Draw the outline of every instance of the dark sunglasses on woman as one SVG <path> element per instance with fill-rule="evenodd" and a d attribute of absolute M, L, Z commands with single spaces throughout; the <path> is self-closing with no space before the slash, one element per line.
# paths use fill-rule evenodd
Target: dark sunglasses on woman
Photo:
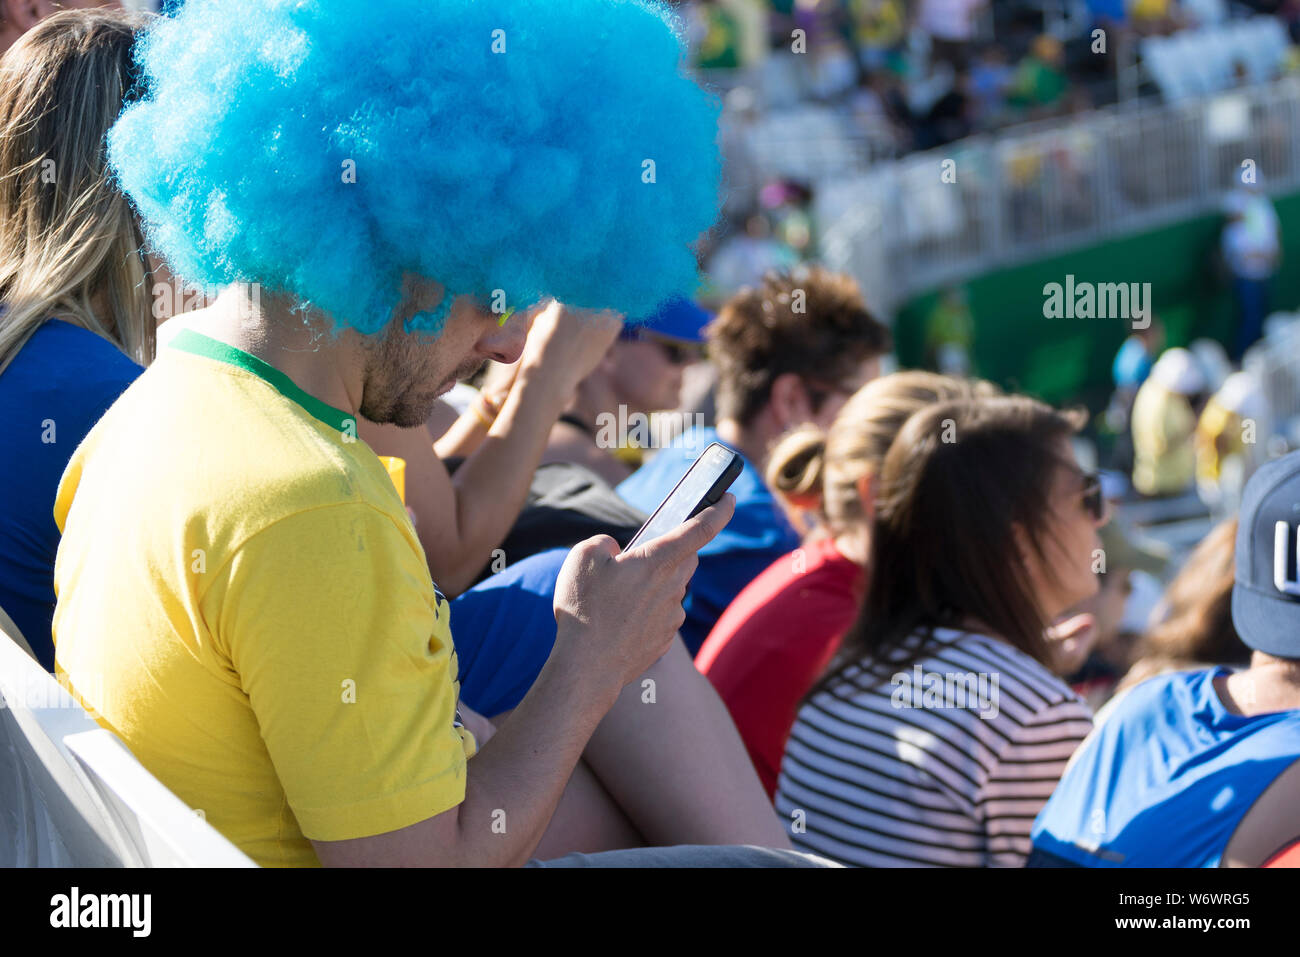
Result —
<path fill-rule="evenodd" d="M 1095 521 L 1100 522 L 1105 518 L 1107 511 L 1107 503 L 1104 497 L 1102 484 L 1099 474 L 1086 472 L 1082 474 L 1083 485 L 1081 492 L 1082 502 L 1084 507 Z"/>
<path fill-rule="evenodd" d="M 652 343 L 660 348 L 669 362 L 674 365 L 684 365 L 692 362 L 698 351 L 692 344 L 658 337 L 652 334 L 645 333 L 635 327 L 628 326 L 620 335 L 620 339 L 627 341 L 644 341 Z"/>

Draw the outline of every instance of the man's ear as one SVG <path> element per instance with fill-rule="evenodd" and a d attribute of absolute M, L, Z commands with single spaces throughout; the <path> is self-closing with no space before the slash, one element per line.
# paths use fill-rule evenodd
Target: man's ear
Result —
<path fill-rule="evenodd" d="M 811 420 L 813 415 L 812 403 L 802 379 L 796 373 L 783 373 L 773 380 L 769 398 L 769 407 L 775 420 L 782 431 Z"/>

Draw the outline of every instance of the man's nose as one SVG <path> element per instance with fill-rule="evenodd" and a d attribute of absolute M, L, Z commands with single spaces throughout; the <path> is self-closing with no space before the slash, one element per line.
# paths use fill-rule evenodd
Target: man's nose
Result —
<path fill-rule="evenodd" d="M 523 312 L 515 312 L 499 328 L 492 331 L 479 342 L 480 351 L 496 361 L 508 365 L 518 361 L 522 354 L 527 336 L 527 324 Z"/>

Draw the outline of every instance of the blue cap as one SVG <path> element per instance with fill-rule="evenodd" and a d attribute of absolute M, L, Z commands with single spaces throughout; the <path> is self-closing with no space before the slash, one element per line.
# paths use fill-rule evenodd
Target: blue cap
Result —
<path fill-rule="evenodd" d="M 701 308 L 688 298 L 679 296 L 671 299 L 662 304 L 654 314 L 642 320 L 627 322 L 624 332 L 625 338 L 637 338 L 639 333 L 649 333 L 663 337 L 693 343 L 705 342 L 704 328 L 713 318 L 712 314 Z"/>
<path fill-rule="evenodd" d="M 1251 477 L 1244 491 L 1236 540 L 1235 579 L 1232 597 L 1232 618 L 1237 633 L 1247 646 L 1273 656 L 1300 660 L 1300 450 L 1264 465 Z"/>

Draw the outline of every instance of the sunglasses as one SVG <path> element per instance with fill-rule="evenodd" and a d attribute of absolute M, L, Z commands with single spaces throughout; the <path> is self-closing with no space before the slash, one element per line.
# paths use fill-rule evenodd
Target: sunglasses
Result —
<path fill-rule="evenodd" d="M 674 365 L 687 365 L 695 358 L 697 350 L 692 344 L 661 338 L 645 333 L 635 328 L 625 327 L 619 338 L 624 341 L 633 342 L 642 341 L 652 343 L 660 348 L 669 362 Z"/>
<path fill-rule="evenodd" d="M 1095 522 L 1101 522 L 1106 517 L 1107 509 L 1107 503 L 1104 497 L 1100 477 L 1095 473 L 1082 473 L 1083 487 L 1080 494 L 1083 506 Z"/>

